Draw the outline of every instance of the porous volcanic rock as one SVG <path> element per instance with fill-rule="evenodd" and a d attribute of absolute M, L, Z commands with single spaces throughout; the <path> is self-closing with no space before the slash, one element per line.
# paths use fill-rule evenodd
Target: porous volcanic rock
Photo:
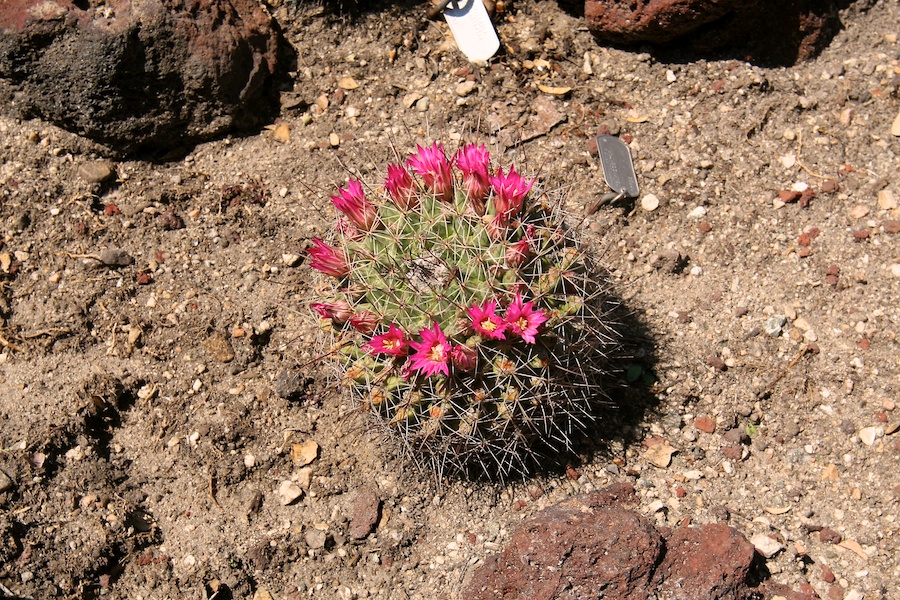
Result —
<path fill-rule="evenodd" d="M 819 0 L 644 0 L 636 2 L 621 0 L 585 0 L 585 15 L 588 26 L 600 41 L 618 44 L 669 44 L 682 41 L 691 50 L 705 52 L 729 48 L 745 51 L 747 57 L 764 63 L 789 64 L 812 57 L 827 44 L 841 26 L 836 9 L 850 5 L 849 1 L 836 3 Z"/>
<path fill-rule="evenodd" d="M 162 151 L 210 138 L 236 128 L 252 127 L 271 117 L 266 112 L 268 89 L 275 73 L 280 37 L 272 19 L 256 0 L 7 0 L 0 4 L 0 103 L 19 116 L 38 117 L 108 146 L 114 154 Z"/>
<path fill-rule="evenodd" d="M 642 516 L 621 506 L 620 502 L 632 499 L 633 491 L 629 486 L 621 486 L 609 491 L 582 496 L 547 508 L 518 527 L 509 544 L 501 553 L 490 557 L 475 573 L 462 597 L 472 600 L 520 599 L 539 600 L 575 600 L 602 597 L 607 600 L 651 598 L 651 579 L 663 547 L 662 538 L 653 526 Z"/>
<path fill-rule="evenodd" d="M 746 582 L 755 554 L 754 547 L 740 532 L 724 524 L 710 524 L 700 527 L 679 527 L 666 537 L 666 554 L 656 573 L 657 591 L 658 600 L 699 600 L 718 599 L 739 600 L 754 597 Z"/>

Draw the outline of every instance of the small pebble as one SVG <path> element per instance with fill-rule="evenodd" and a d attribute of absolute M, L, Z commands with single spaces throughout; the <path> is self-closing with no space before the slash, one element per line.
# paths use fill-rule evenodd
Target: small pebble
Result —
<path fill-rule="evenodd" d="M 774 337 L 779 337 L 786 322 L 786 317 L 783 315 L 773 315 L 766 320 L 763 324 L 763 329 L 767 335 Z"/>
<path fill-rule="evenodd" d="M 469 95 L 475 90 L 476 84 L 474 81 L 465 81 L 456 85 L 455 90 L 456 95 L 460 97 L 465 97 Z"/>
<path fill-rule="evenodd" d="M 749 541 L 762 556 L 766 558 L 770 558 L 774 556 L 784 549 L 784 546 L 765 534 L 759 533 L 751 537 Z"/>
<path fill-rule="evenodd" d="M 115 248 L 108 248 L 101 251 L 99 256 L 100 260 L 104 265 L 112 267 L 122 267 L 131 265 L 135 262 L 133 257 L 123 250 Z"/>
<path fill-rule="evenodd" d="M 641 200 L 641 207 L 646 211 L 651 212 L 655 210 L 659 207 L 660 203 L 658 197 L 652 194 L 646 194 Z"/>
<path fill-rule="evenodd" d="M 866 427 L 859 430 L 858 434 L 862 442 L 868 446 L 872 446 L 877 438 L 880 437 L 879 434 L 881 432 L 880 428 L 874 427 Z"/>
<path fill-rule="evenodd" d="M 707 214 L 707 210 L 705 206 L 697 206 L 688 213 L 688 218 L 698 219 L 701 218 Z"/>
<path fill-rule="evenodd" d="M 77 174 L 83 180 L 89 183 L 97 184 L 106 182 L 112 179 L 116 176 L 115 166 L 111 162 L 103 160 L 97 160 L 84 163 L 78 167 Z"/>
<path fill-rule="evenodd" d="M 282 505 L 285 506 L 291 505 L 302 497 L 304 493 L 303 489 L 296 483 L 290 480 L 282 481 L 277 491 L 277 495 Z"/>
<path fill-rule="evenodd" d="M 703 432 L 710 434 L 714 433 L 716 429 L 716 424 L 714 420 L 707 416 L 699 416 L 694 421 L 694 427 Z"/>

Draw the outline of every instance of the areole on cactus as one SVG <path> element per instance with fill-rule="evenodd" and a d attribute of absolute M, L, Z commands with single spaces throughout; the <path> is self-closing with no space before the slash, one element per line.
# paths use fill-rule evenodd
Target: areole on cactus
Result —
<path fill-rule="evenodd" d="M 604 380 L 620 340 L 608 317 L 613 307 L 603 282 L 598 280 L 558 208 L 512 167 L 492 169 L 485 146 L 465 145 L 449 159 L 442 144 L 435 143 L 414 152 L 404 164 L 389 164 L 382 191 L 366 190 L 361 182 L 353 179 L 331 199 L 340 213 L 333 246 L 316 238 L 308 250 L 312 267 L 327 276 L 327 297 L 310 305 L 336 337 L 334 345 L 351 392 L 400 439 L 413 459 L 432 464 L 438 474 L 480 472 L 495 479 L 526 472 L 543 456 L 570 449 L 575 437 L 597 418 L 597 408 L 605 402 Z"/>

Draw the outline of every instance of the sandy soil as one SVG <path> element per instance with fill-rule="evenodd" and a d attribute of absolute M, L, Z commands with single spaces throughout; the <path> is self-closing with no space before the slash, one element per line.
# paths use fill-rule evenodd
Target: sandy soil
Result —
<path fill-rule="evenodd" d="M 559 499 L 625 479 L 636 484 L 643 512 L 658 524 L 728 522 L 748 536 L 768 534 L 784 548 L 765 562 L 772 579 L 796 587 L 805 582 L 828 598 L 895 598 L 900 572 L 898 503 L 900 330 L 900 138 L 889 133 L 900 108 L 900 4 L 882 0 L 869 11 L 844 14 L 845 28 L 818 59 L 792 68 L 762 68 L 733 58 L 681 58 L 598 47 L 582 23 L 552 2 L 523 0 L 500 17 L 499 32 L 509 51 L 486 66 L 471 66 L 454 48 L 445 27 L 421 23 L 421 7 L 395 6 L 350 17 L 315 4 L 283 5 L 274 11 L 299 55 L 294 89 L 284 91 L 282 120 L 258 134 L 206 143 L 169 162 L 121 161 L 111 182 L 93 184 L 85 166 L 96 168 L 97 148 L 45 123 L 0 118 L 0 318 L 0 585 L 21 597 L 110 598 L 455 598 L 484 557 L 500 549 L 518 522 Z M 390 160 L 434 139 L 454 149 L 463 139 L 487 143 L 498 160 L 538 177 L 570 210 L 585 242 L 599 251 L 622 299 L 651 335 L 646 357 L 632 362 L 656 378 L 631 409 L 604 416 L 608 438 L 569 470 L 505 484 L 453 481 L 437 484 L 400 457 L 331 381 L 308 302 L 316 296 L 303 248 L 334 225 L 329 195 L 352 174 L 378 185 Z M 629 140 L 643 194 L 637 201 L 605 206 L 583 219 L 586 208 L 607 191 L 590 138 L 605 130 Z M 362 541 L 348 537 L 353 500 L 370 485 L 384 502 L 377 530 Z M 662 438 L 676 450 L 667 466 L 655 466 L 645 450 Z M 292 478 L 306 490 L 298 502 L 284 507 L 277 490 Z M 303 467 L 291 448 L 311 440 L 319 444 L 316 458 Z M 572 88 L 563 95 L 538 88 Z"/>

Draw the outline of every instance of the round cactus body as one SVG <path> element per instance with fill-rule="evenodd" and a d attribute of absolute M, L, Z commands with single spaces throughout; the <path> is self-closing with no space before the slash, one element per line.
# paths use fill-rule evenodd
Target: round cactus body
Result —
<path fill-rule="evenodd" d="M 571 449 L 573 441 L 597 416 L 597 409 L 605 403 L 604 381 L 610 373 L 609 360 L 620 344 L 610 315 L 614 307 L 602 280 L 597 278 L 572 232 L 565 227 L 560 209 L 512 167 L 493 169 L 485 146 L 466 145 L 449 159 L 441 145 L 419 148 L 403 165 L 390 165 L 380 192 L 366 192 L 360 182 L 353 179 L 331 199 L 341 215 L 334 245 L 315 239 L 308 250 L 312 267 L 330 277 L 322 290 L 325 298 L 310 305 L 334 333 L 333 350 L 343 365 L 343 377 L 355 397 L 396 435 L 414 460 L 431 464 L 439 476 L 456 472 L 500 478 L 526 473 L 543 458 Z"/>

